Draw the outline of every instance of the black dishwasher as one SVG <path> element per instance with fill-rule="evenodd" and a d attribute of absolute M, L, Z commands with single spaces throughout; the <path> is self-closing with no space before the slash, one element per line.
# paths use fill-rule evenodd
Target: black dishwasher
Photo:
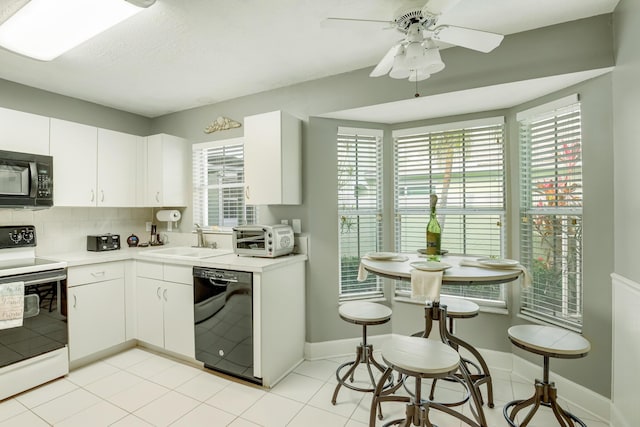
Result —
<path fill-rule="evenodd" d="M 256 383 L 262 384 L 262 380 L 254 376 L 253 361 L 253 310 L 252 273 L 248 272 L 202 267 L 193 267 L 194 287 L 195 353 L 196 360 L 203 362 L 205 367 Z"/>

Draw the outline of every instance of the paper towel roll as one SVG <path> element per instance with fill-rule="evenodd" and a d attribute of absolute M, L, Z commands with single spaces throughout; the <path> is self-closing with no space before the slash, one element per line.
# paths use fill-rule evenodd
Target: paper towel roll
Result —
<path fill-rule="evenodd" d="M 156 214 L 156 218 L 160 221 L 176 221 L 180 220 L 181 216 L 181 215 L 180 211 L 176 210 L 159 210 Z"/>

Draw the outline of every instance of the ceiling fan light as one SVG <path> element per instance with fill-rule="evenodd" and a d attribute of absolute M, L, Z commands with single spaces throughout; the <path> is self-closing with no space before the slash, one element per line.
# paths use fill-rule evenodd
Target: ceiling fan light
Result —
<path fill-rule="evenodd" d="M 431 74 L 425 69 L 423 68 L 424 69 L 419 69 L 411 70 L 409 73 L 408 80 L 411 82 L 415 82 L 425 80 L 429 78 Z"/>
<path fill-rule="evenodd" d="M 410 70 L 407 68 L 395 68 L 395 67 L 389 72 L 389 77 L 396 79 L 405 79 L 409 77 L 410 75 Z"/>
<path fill-rule="evenodd" d="M 441 58 L 441 56 L 438 48 L 431 48 L 426 50 L 425 57 L 425 62 L 424 60 L 426 71 L 430 74 L 434 74 L 444 69 L 445 65 Z"/>
<path fill-rule="evenodd" d="M 425 58 L 425 50 L 421 43 L 413 42 L 408 44 L 405 55 L 406 59 L 406 64 L 408 68 L 418 68 L 423 66 Z"/>

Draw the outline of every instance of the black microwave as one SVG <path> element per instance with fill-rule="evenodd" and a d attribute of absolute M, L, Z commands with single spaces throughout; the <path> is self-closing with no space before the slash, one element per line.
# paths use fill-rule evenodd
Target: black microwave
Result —
<path fill-rule="evenodd" d="M 47 208 L 53 206 L 53 160 L 51 156 L 5 151 L 0 151 L 0 208 L 14 208 L 37 209 Z"/>

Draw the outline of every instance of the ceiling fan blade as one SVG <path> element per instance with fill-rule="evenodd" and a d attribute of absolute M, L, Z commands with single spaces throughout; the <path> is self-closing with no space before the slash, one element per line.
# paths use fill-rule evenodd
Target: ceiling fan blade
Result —
<path fill-rule="evenodd" d="M 437 16 L 442 14 L 446 12 L 458 4 L 460 0 L 429 0 L 422 8 L 423 15 L 433 15 Z"/>
<path fill-rule="evenodd" d="M 385 75 L 390 71 L 393 66 L 395 56 L 401 44 L 398 44 L 391 47 L 377 65 L 372 71 L 369 76 L 372 77 L 377 77 Z"/>
<path fill-rule="evenodd" d="M 466 28 L 447 25 L 443 25 L 434 29 L 432 39 L 482 52 L 487 53 L 499 46 L 505 36 L 494 33 Z"/>
<path fill-rule="evenodd" d="M 320 24 L 322 28 L 342 28 L 349 27 L 353 28 L 360 25 L 365 26 L 369 26 L 374 25 L 380 27 L 384 29 L 391 28 L 395 28 L 395 23 L 392 21 L 349 18 L 328 17 L 322 20 Z"/>

